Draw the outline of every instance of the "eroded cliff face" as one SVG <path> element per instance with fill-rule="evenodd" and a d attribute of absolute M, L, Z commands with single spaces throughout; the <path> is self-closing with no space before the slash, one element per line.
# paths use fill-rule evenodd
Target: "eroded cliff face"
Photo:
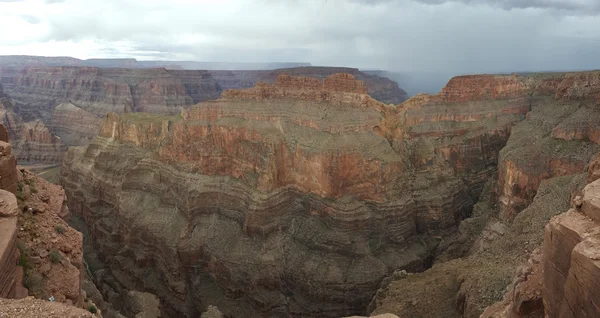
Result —
<path fill-rule="evenodd" d="M 4 126 L 3 130 L 6 132 L 6 136 L 12 140 L 11 147 L 17 160 L 24 164 L 30 162 L 59 162 L 62 155 L 66 148 L 60 138 L 53 134 L 49 130 L 42 121 L 38 120 L 31 122 L 24 122 L 22 118 L 15 112 L 15 108 L 10 98 L 0 98 L 0 123 Z"/>
<path fill-rule="evenodd" d="M 18 169 L 7 138 L 9 132 L 0 124 L 1 145 L 0 161 L 0 247 L 0 298 L 21 298 L 31 295 L 46 300 L 52 295 L 56 301 L 80 307 L 91 304 L 85 302 L 82 294 L 83 268 L 82 234 L 67 225 L 65 220 L 69 215 L 64 191 L 60 186 L 48 183 L 24 169 Z M 6 302 L 6 307 L 14 303 Z"/>
<path fill-rule="evenodd" d="M 594 134 L 582 135 L 563 133 L 581 128 L 593 128 L 599 112 L 597 106 L 598 72 L 545 74 L 500 79 L 501 87 L 491 88 L 486 79 L 482 81 L 485 94 L 472 89 L 474 77 L 459 77 L 452 80 L 439 97 L 454 100 L 466 101 L 485 96 L 501 96 L 524 101 L 528 111 L 526 118 L 513 126 L 507 144 L 498 155 L 498 181 L 476 205 L 473 217 L 460 222 L 458 240 L 450 245 L 449 251 L 457 252 L 462 258 L 436 264 L 425 272 L 412 275 L 393 275 L 383 282 L 369 309 L 375 313 L 390 312 L 401 315 L 417 315 L 425 317 L 477 317 L 484 312 L 482 317 L 543 317 L 546 302 L 552 303 L 545 313 L 551 317 L 597 315 L 597 310 L 583 299 L 595 299 L 586 283 L 571 280 L 568 287 L 565 282 L 569 269 L 568 260 L 577 242 L 560 236 L 567 232 L 555 233 L 552 229 L 564 216 L 552 218 L 568 209 L 570 202 L 581 190 L 586 183 L 597 179 L 597 153 L 600 148 L 593 138 Z M 423 95 L 414 97 L 415 102 L 429 102 L 433 97 Z M 548 249 L 563 252 L 561 257 L 549 256 Z M 543 289 L 551 279 L 559 288 Z M 522 99 L 511 93 L 512 88 L 522 92 Z M 466 79 L 464 93 L 459 87 L 460 79 Z M 483 311 L 504 296 L 503 301 Z M 551 292 L 554 298 L 547 300 L 546 292 Z M 562 312 L 566 308 L 572 308 L 572 313 Z M 546 241 L 542 249 L 545 225 Z M 552 235 L 552 242 L 548 243 L 548 235 Z M 570 243 L 557 243 L 560 239 Z"/>
<path fill-rule="evenodd" d="M 96 135 L 104 115 L 108 112 L 149 112 L 167 114 L 173 114 L 198 102 L 218 98 L 222 89 L 207 71 L 174 71 L 162 69 L 104 69 L 92 67 L 3 67 L 0 70 L 0 83 L 4 84 L 7 96 L 0 98 L 0 103 L 3 108 L 4 123 L 9 129 L 18 158 L 22 162 L 29 161 L 39 163 L 59 163 L 68 146 L 85 144 Z"/>
<path fill-rule="evenodd" d="M 171 117 L 139 113 L 106 115 L 100 134 L 88 147 L 70 148 L 61 171 L 61 182 L 68 194 L 71 211 L 84 217 L 101 256 L 119 282 L 130 289 L 144 289 L 160 296 L 165 315 L 185 314 L 195 316 L 211 304 L 231 316 L 335 316 L 363 313 L 382 278 L 399 269 L 421 271 L 428 267 L 438 251 L 439 240 L 455 230 L 459 222 L 469 215 L 486 179 L 495 176 L 497 152 L 504 146 L 513 124 L 523 119 L 529 104 L 523 99 L 501 94 L 455 100 L 443 94 L 416 97 L 395 108 L 368 97 L 366 85 L 349 74 L 336 74 L 322 80 L 281 74 L 273 84 L 261 83 L 251 89 L 226 91 L 218 101 L 202 103 Z M 505 77 L 493 77 L 503 86 Z"/>
<path fill-rule="evenodd" d="M 541 181 L 552 177 L 575 174 L 583 171 L 590 159 L 600 148 L 596 137 L 600 113 L 597 109 L 600 73 L 596 72 L 556 74 L 525 79 L 531 89 L 531 112 L 527 114 L 527 119 L 514 127 L 512 136 L 507 145 L 500 153 L 499 196 L 500 218 L 510 220 L 518 213 L 530 204 Z"/>
<path fill-rule="evenodd" d="M 600 182 L 597 177 L 599 170 L 596 159 L 589 164 L 586 181 L 587 185 L 581 190 L 573 191 L 571 208 L 566 212 L 552 218 L 545 227 L 543 245 L 534 251 L 527 263 L 519 267 L 512 285 L 502 301 L 487 308 L 481 317 L 590 317 L 597 316 L 600 310 L 596 304 L 600 301 L 600 296 L 594 290 L 597 283 L 599 266 L 597 253 L 600 246 L 600 229 L 598 221 L 598 199 L 600 195 Z"/>

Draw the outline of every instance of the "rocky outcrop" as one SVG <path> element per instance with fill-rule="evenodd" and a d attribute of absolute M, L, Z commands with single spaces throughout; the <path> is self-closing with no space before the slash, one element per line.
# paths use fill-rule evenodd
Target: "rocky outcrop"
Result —
<path fill-rule="evenodd" d="M 572 317 L 595 316 L 600 313 L 600 309 L 597 305 L 600 301 L 600 295 L 596 291 L 595 286 L 599 283 L 600 275 L 600 265 L 598 254 L 600 247 L 600 206 L 598 198 L 600 198 L 600 181 L 596 180 L 584 187 L 581 206 L 575 202 L 575 208 L 552 219 L 546 227 L 546 231 L 544 243 L 544 256 L 543 275 L 544 279 L 543 296 L 545 313 L 549 317 Z"/>
<path fill-rule="evenodd" d="M 50 132 L 50 131 L 40 119 L 35 121 L 21 124 L 17 136 L 16 134 L 14 145 L 16 149 L 16 156 L 18 161 L 23 163 L 30 162 L 45 162 L 50 163 L 55 162 L 59 162 L 65 149 L 60 138 Z"/>
<path fill-rule="evenodd" d="M 11 298 L 15 297 L 16 289 L 17 273 L 15 264 L 17 259 L 18 253 L 16 246 L 17 222 L 16 216 L 12 216 L 0 215 L 0 286 L 0 298 Z"/>
<path fill-rule="evenodd" d="M 545 227 L 545 235 L 542 248 L 537 248 L 527 264 L 519 267 L 512 287 L 506 294 L 503 301 L 487 308 L 481 317 L 596 317 L 600 312 L 597 304 L 600 296 L 594 293 L 599 268 L 597 252 L 600 247 L 600 231 L 598 213 L 600 190 L 600 181 L 590 177 L 598 173 L 598 168 L 591 163 L 588 173 L 588 183 L 582 191 L 575 191 L 571 209 L 564 213 L 552 218 Z"/>
<path fill-rule="evenodd" d="M 36 299 L 33 297 L 28 297 L 26 298 L 17 300 L 9 299 L 0 299 L 0 316 L 8 318 L 38 318 L 42 317 L 46 318 L 94 318 L 98 316 L 86 310 L 82 309 L 60 303 Z"/>
<path fill-rule="evenodd" d="M 469 215 L 485 181 L 496 174 L 497 153 L 508 139 L 512 124 L 524 119 L 529 106 L 526 99 L 503 93 L 491 94 L 480 100 L 456 100 L 443 94 L 417 97 L 396 107 L 385 105 L 367 95 L 367 85 L 350 74 L 336 74 L 324 79 L 279 75 L 275 83 L 261 83 L 250 89 L 225 91 L 218 101 L 202 103 L 171 117 L 137 113 L 107 115 L 98 136 L 86 147 L 69 149 L 61 171 L 61 183 L 68 193 L 71 211 L 84 217 L 102 259 L 125 289 L 147 291 L 159 296 L 164 315 L 198 316 L 209 305 L 215 305 L 227 316 L 334 316 L 363 314 L 382 278 L 399 269 L 418 272 L 430 266 L 441 238 L 454 231 L 461 220 Z M 515 80 L 496 77 L 499 87 Z"/>
<path fill-rule="evenodd" d="M 0 202 L 0 291 L 0 298 L 21 298 L 31 295 L 44 299 L 52 297 L 59 302 L 63 302 L 80 307 L 84 306 L 84 298 L 82 294 L 83 263 L 82 254 L 82 235 L 67 225 L 64 219 L 69 216 L 64 189 L 59 186 L 48 183 L 24 169 L 18 170 L 15 159 L 11 152 L 11 145 L 4 141 L 0 141 L 3 150 L 0 162 L 1 179 Z M 1 125 L 0 130 L 7 131 Z"/>

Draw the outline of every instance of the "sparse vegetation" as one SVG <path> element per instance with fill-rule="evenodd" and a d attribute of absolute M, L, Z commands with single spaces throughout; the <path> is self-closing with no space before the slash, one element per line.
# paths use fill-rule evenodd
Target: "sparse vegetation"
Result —
<path fill-rule="evenodd" d="M 37 296 L 35 295 L 40 295 L 42 291 L 44 283 L 44 280 L 42 276 L 36 273 L 32 273 L 31 271 L 27 271 L 25 275 L 24 276 L 23 285 L 29 290 L 30 294 L 30 295 Z"/>
<path fill-rule="evenodd" d="M 18 183 L 17 186 L 17 191 L 16 198 L 20 201 L 24 201 L 25 197 L 24 193 L 23 192 L 23 185 L 22 183 Z"/>
<path fill-rule="evenodd" d="M 91 305 L 88 307 L 88 311 L 94 314 L 98 313 L 97 312 L 97 308 L 93 305 Z"/>
<path fill-rule="evenodd" d="M 56 249 L 52 249 L 49 254 L 51 262 L 53 263 L 57 263 L 61 261 L 62 260 L 62 256 L 58 250 Z"/>
<path fill-rule="evenodd" d="M 60 234 L 64 234 L 66 230 L 65 229 L 62 225 L 59 224 L 55 226 L 56 233 L 57 231 Z"/>
<path fill-rule="evenodd" d="M 17 240 L 17 248 L 19 249 L 20 253 L 19 258 L 17 261 L 17 265 L 21 267 L 25 270 L 29 269 L 30 268 L 29 257 L 29 252 L 27 244 L 21 240 Z"/>

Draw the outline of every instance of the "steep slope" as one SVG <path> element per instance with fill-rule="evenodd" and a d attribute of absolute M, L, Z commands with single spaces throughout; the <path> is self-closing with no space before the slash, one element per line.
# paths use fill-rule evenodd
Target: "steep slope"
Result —
<path fill-rule="evenodd" d="M 15 156 L 20 162 L 25 163 L 32 161 L 35 162 L 58 162 L 66 148 L 58 137 L 51 133 L 41 120 L 37 120 L 27 123 L 16 113 L 12 100 L 6 95 L 2 96 L 2 87 L 0 84 L 0 122 L 6 129 L 7 137 L 12 140 L 12 147 Z"/>
<path fill-rule="evenodd" d="M 261 83 L 251 89 L 226 91 L 219 100 L 202 103 L 171 117 L 138 113 L 106 115 L 100 135 L 86 147 L 70 148 L 61 170 L 61 182 L 68 194 L 71 211 L 84 217 L 103 262 L 124 288 L 150 291 L 160 297 L 165 316 L 181 314 L 196 316 L 209 305 L 215 305 L 227 315 L 251 317 L 261 316 L 330 317 L 363 313 L 383 278 L 398 269 L 423 271 L 444 248 L 439 240 L 453 234 L 462 218 L 468 217 L 486 179 L 496 175 L 496 155 L 504 145 L 515 122 L 523 120 L 528 108 L 527 99 L 510 90 L 522 83 L 518 77 L 481 76 L 487 87 L 456 95 L 456 91 L 472 85 L 477 78 L 456 78 L 441 95 L 416 97 L 395 108 L 368 97 L 366 85 L 349 74 L 335 74 L 327 78 L 295 77 L 281 74 L 273 84 Z"/>
<path fill-rule="evenodd" d="M 64 219 L 68 217 L 68 209 L 65 204 L 66 199 L 64 190 L 59 185 L 50 184 L 24 169 L 19 170 L 7 139 L 8 132 L 0 125 L 1 144 L 0 169 L 0 229 L 0 298 L 21 298 L 31 295 L 46 300 L 52 296 L 58 302 L 86 308 L 93 305 L 86 300 L 82 290 L 83 274 L 82 235 L 67 225 Z M 7 315 L 15 313 L 13 309 L 20 304 L 31 303 L 31 299 L 25 302 L 1 300 L 0 315 Z M 21 308 L 22 317 L 29 312 Z M 82 312 L 72 308 L 72 312 Z"/>
<path fill-rule="evenodd" d="M 544 227 L 552 217 L 567 210 L 571 199 L 585 185 L 586 177 L 583 173 L 600 146 L 594 136 L 600 110 L 598 106 L 600 85 L 598 72 L 542 74 L 520 77 L 523 86 L 510 84 L 511 90 L 494 90 L 511 96 L 516 90 L 524 93 L 531 109 L 526 118 L 514 126 L 507 144 L 499 154 L 498 182 L 491 192 L 497 196 L 484 196 L 478 204 L 473 218 L 463 221 L 459 227 L 461 236 L 454 244 L 461 247 L 454 250 L 465 258 L 437 264 L 425 272 L 409 276 L 405 279 L 386 280 L 369 308 L 375 313 L 391 312 L 402 315 L 410 313 L 425 317 L 437 317 L 442 313 L 448 317 L 478 317 L 486 307 L 502 298 L 505 288 L 512 288 L 507 297 L 513 301 L 519 312 L 503 312 L 505 307 L 489 309 L 494 317 L 514 316 L 535 317 L 540 316 L 541 292 L 531 291 L 541 280 L 541 275 L 532 268 L 540 264 L 539 251 L 531 255 L 533 250 L 539 248 L 543 240 Z M 449 92 L 450 83 L 443 91 L 447 95 L 462 99 L 461 94 Z M 517 285 L 530 277 L 531 285 Z M 418 303 L 411 303 L 410 299 L 418 299 Z M 521 267 L 528 259 L 530 263 Z M 480 82 L 474 85 L 485 85 Z"/>

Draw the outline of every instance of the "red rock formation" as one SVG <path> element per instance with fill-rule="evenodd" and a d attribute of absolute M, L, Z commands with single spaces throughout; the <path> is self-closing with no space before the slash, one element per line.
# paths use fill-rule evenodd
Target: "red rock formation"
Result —
<path fill-rule="evenodd" d="M 474 101 L 513 98 L 523 97 L 527 92 L 527 87 L 518 76 L 477 75 L 470 75 L 466 76 L 460 76 L 452 78 L 442 90 L 441 95 L 444 102 L 450 103 Z"/>
<path fill-rule="evenodd" d="M 15 263 L 18 255 L 18 251 L 16 247 L 17 219 L 15 216 L 10 217 L 0 216 L 0 298 L 11 298 L 15 297 L 17 276 Z"/>
<path fill-rule="evenodd" d="M 357 79 L 363 81 L 369 95 L 373 98 L 385 104 L 398 104 L 404 101 L 408 98 L 407 93 L 402 90 L 396 83 L 388 78 L 367 74 L 356 69 L 348 68 L 324 67 L 299 67 L 295 68 L 280 69 L 272 71 L 209 71 L 224 89 L 231 89 L 250 88 L 262 81 L 270 83 L 274 83 L 279 75 L 284 73 L 291 76 L 298 77 L 306 77 L 322 79 L 334 74 L 343 73 L 349 74 L 353 76 Z"/>
<path fill-rule="evenodd" d="M 325 79 L 280 75 L 274 83 L 262 83 L 250 89 L 225 91 L 219 100 L 199 104 L 171 117 L 137 113 L 107 115 L 98 136 L 88 147 L 70 149 L 60 173 L 73 212 L 85 217 L 102 256 L 122 284 L 133 289 L 143 287 L 159 296 L 166 314 L 182 313 L 196 314 L 205 308 L 194 309 L 184 304 L 188 297 L 211 298 L 210 303 L 235 316 L 276 315 L 338 316 L 363 311 L 382 277 L 397 269 L 424 270 L 436 243 L 434 236 L 454 227 L 468 214 L 485 181 L 494 175 L 497 153 L 508 139 L 511 125 L 523 118 L 529 104 L 502 92 L 497 99 L 445 104 L 443 95 L 416 98 L 394 108 L 371 99 L 363 82 L 342 74 Z M 165 277 L 146 284 L 140 279 L 150 263 L 154 277 Z M 194 280 L 198 277 L 214 277 L 204 283 L 211 284 L 212 296 Z M 281 305 L 285 294 L 293 295 L 292 305 Z M 113 255 L 138 255 L 120 259 Z"/>
<path fill-rule="evenodd" d="M 66 199 L 64 190 L 59 186 L 48 183 L 25 170 L 18 171 L 15 159 L 10 150 L 10 144 L 0 140 L 1 147 L 0 172 L 1 182 L 0 205 L 0 297 L 9 298 L 22 298 L 29 294 L 46 300 L 52 295 L 58 302 L 64 302 L 81 307 L 84 303 L 81 291 L 83 278 L 82 235 L 67 225 L 61 217 L 68 217 L 68 212 L 65 203 Z M 28 285 L 29 291 L 22 284 Z M 0 126 L 1 130 L 6 128 Z"/>

